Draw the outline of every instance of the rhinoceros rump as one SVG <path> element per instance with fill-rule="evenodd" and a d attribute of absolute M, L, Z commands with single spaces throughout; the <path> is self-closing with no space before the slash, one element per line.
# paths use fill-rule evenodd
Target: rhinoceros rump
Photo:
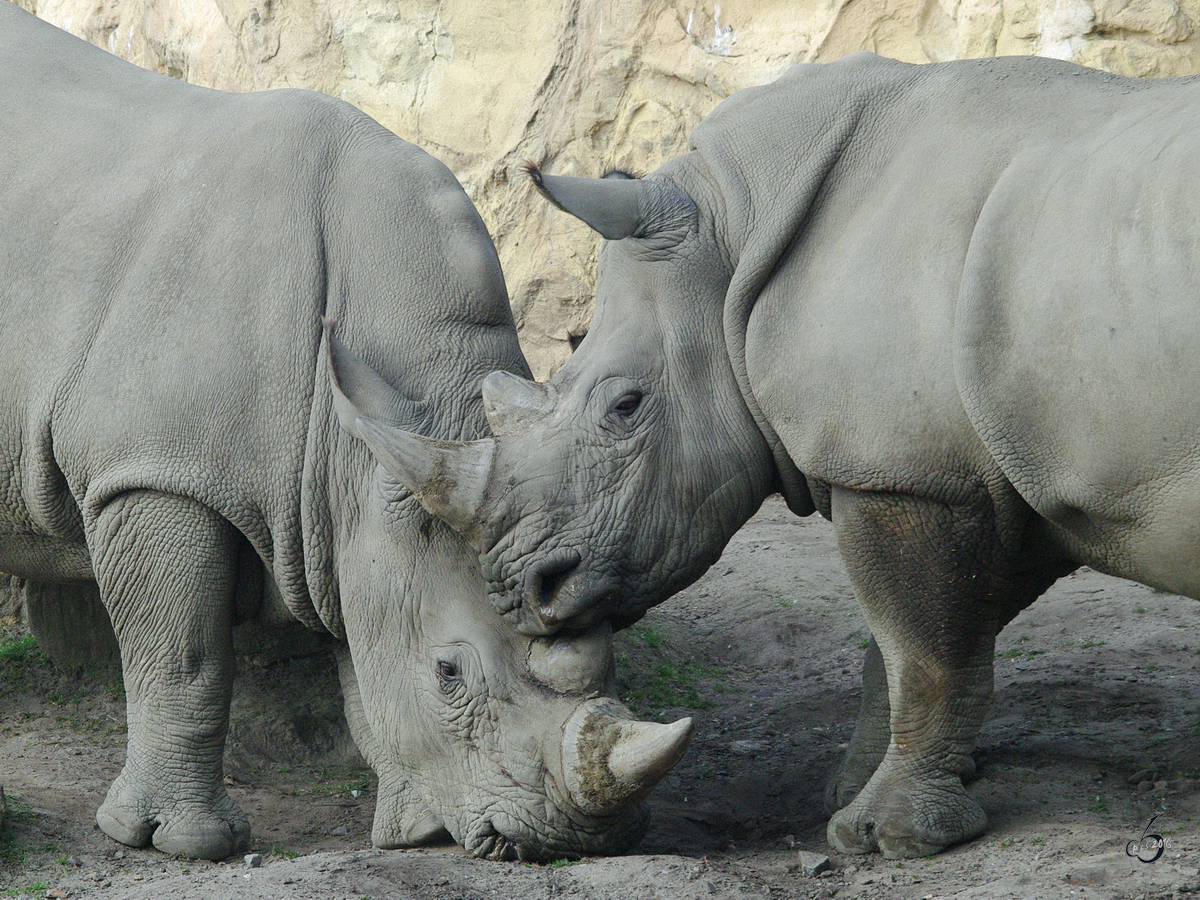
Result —
<path fill-rule="evenodd" d="M 95 578 L 119 643 L 128 703 L 128 757 L 96 819 L 118 842 L 219 859 L 247 844 L 249 824 L 221 784 L 232 677 L 231 625 L 237 620 L 297 621 L 346 641 L 339 665 L 352 733 L 381 778 L 372 840 L 380 846 L 414 845 L 449 834 L 479 856 L 528 858 L 616 851 L 636 840 L 645 821 L 635 803 L 683 752 L 691 725 L 648 726 L 605 697 L 612 665 L 610 631 L 541 642 L 516 634 L 490 607 L 474 550 L 426 511 L 378 465 L 354 424 L 361 413 L 433 438 L 473 438 L 485 432 L 478 384 L 492 368 L 525 374 L 495 249 L 469 200 L 446 168 L 341 101 L 302 91 L 233 95 L 192 87 L 132 66 L 0 2 L 0 446 L 0 570 L 41 582 Z M 338 335 L 372 362 L 369 370 L 320 322 L 322 315 L 338 320 Z"/>
<path fill-rule="evenodd" d="M 498 374 L 485 381 L 485 406 L 500 435 L 489 445 L 456 449 L 490 461 L 490 475 L 471 506 L 450 511 L 481 552 L 495 601 L 529 634 L 608 617 L 627 622 L 701 574 L 769 491 L 782 491 L 795 512 L 828 516 L 877 644 L 868 652 L 859 728 L 832 796 L 841 805 L 827 832 L 837 849 L 899 857 L 932 853 L 982 832 L 987 819 L 961 785 L 990 694 L 995 633 L 1055 580 L 1081 564 L 1200 599 L 1200 184 L 1200 80 L 1127 80 L 1056 61 L 1010 57 L 914 67 L 863 53 L 828 65 L 794 67 L 772 85 L 736 93 L 694 132 L 690 151 L 643 180 L 533 176 L 550 199 L 610 237 L 600 256 L 595 317 L 588 335 L 562 372 L 541 388 Z"/>

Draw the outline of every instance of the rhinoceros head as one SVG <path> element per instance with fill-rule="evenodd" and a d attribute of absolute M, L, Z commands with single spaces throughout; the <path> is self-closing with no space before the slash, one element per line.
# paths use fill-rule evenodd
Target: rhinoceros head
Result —
<path fill-rule="evenodd" d="M 690 718 L 668 725 L 637 721 L 610 695 L 613 664 L 611 629 L 604 623 L 586 632 L 553 638 L 521 636 L 491 608 L 475 550 L 457 533 L 429 514 L 387 471 L 395 464 L 390 450 L 381 450 L 373 488 L 341 553 L 339 580 L 347 645 L 339 664 L 353 735 L 380 779 L 373 842 L 380 847 L 411 846 L 450 836 L 476 855 L 497 859 L 534 859 L 618 852 L 638 841 L 646 823 L 638 803 L 682 755 L 692 730 Z M 372 435 L 364 410 L 395 410 L 404 404 L 383 381 L 341 345 L 327 326 L 335 404 L 344 427 L 356 434 Z"/>
<path fill-rule="evenodd" d="M 750 516 L 773 487 L 776 471 L 771 451 L 739 389 L 724 336 L 723 314 L 733 267 L 713 202 L 700 203 L 662 173 L 638 180 L 623 176 L 594 179 L 549 176 L 530 170 L 539 188 L 552 202 L 583 219 L 608 239 L 601 253 L 595 312 L 588 334 L 561 372 L 544 385 L 501 372 L 492 373 L 483 384 L 484 404 L 495 438 L 471 443 L 434 443 L 371 423 L 360 423 L 365 436 L 398 479 L 410 486 L 428 509 L 461 532 L 479 550 L 495 605 L 530 635 L 588 626 L 609 617 L 618 627 L 637 619 L 646 609 L 690 583 L 717 559 L 730 535 Z"/>

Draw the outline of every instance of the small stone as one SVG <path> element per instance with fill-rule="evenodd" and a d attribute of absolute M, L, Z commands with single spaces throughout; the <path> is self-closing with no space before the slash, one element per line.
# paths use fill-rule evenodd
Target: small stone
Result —
<path fill-rule="evenodd" d="M 262 854 L 258 853 L 251 853 L 244 856 L 244 861 L 247 868 L 258 868 L 262 866 L 263 860 Z"/>
<path fill-rule="evenodd" d="M 1154 782 L 1147 780 L 1143 780 L 1137 784 L 1137 791 L 1140 793 L 1148 793 L 1154 790 L 1155 786 Z"/>
<path fill-rule="evenodd" d="M 339 825 L 331 830 L 330 834 L 332 835 L 343 836 L 348 835 L 348 828 L 343 825 Z"/>
<path fill-rule="evenodd" d="M 54 888 L 46 891 L 45 896 L 46 900 L 66 900 L 69 896 L 68 892 L 60 888 Z"/>
<path fill-rule="evenodd" d="M 1126 780 L 1128 784 L 1140 786 L 1142 782 L 1148 781 L 1152 782 L 1157 780 L 1158 774 L 1157 770 L 1153 769 L 1141 769 Z"/>
<path fill-rule="evenodd" d="M 858 870 L 856 866 L 850 865 L 843 870 L 843 874 L 848 878 L 854 876 Z"/>
<path fill-rule="evenodd" d="M 801 871 L 806 877 L 814 877 L 831 868 L 832 864 L 827 856 L 810 851 L 800 850 L 798 855 Z"/>
<path fill-rule="evenodd" d="M 84 864 L 83 860 L 77 855 L 72 855 L 67 860 L 68 864 L 75 867 L 82 867 Z"/>
<path fill-rule="evenodd" d="M 126 850 L 122 849 L 119 849 L 113 852 L 113 858 L 120 860 L 121 859 L 125 859 L 128 855 Z"/>

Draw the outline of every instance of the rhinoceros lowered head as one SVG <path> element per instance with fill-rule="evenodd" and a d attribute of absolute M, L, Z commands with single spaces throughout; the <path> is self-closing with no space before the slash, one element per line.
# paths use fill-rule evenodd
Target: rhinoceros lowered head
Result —
<path fill-rule="evenodd" d="M 120 843 L 218 859 L 247 845 L 250 826 L 222 784 L 222 763 L 233 678 L 231 626 L 246 619 L 299 623 L 344 640 L 340 669 L 352 733 L 380 778 L 373 841 L 390 848 L 451 836 L 479 856 L 527 859 L 617 851 L 636 840 L 645 822 L 636 803 L 682 754 L 691 724 L 636 723 L 606 692 L 611 668 L 611 636 L 602 629 L 552 642 L 521 637 L 490 608 L 473 549 L 420 507 L 358 436 L 360 414 L 435 439 L 478 437 L 486 432 L 478 385 L 490 369 L 525 373 L 496 253 L 477 213 L 448 169 L 343 102 L 302 90 L 235 95 L 195 87 L 133 67 L 5 3 L 0 3 L 0 383 L 0 570 L 36 581 L 95 579 L 119 644 L 127 699 L 127 758 L 96 819 Z"/>
<path fill-rule="evenodd" d="M 1056 579 L 1082 565 L 1200 599 L 1200 184 L 1200 80 L 1121 78 L 1051 59 L 1005 58 L 913 66 L 861 53 L 833 63 L 793 67 L 773 84 L 734 94 L 697 127 L 688 152 L 645 178 L 584 179 L 531 173 L 546 196 L 603 233 L 594 323 L 570 362 L 545 386 L 501 372 L 488 376 L 483 395 L 496 438 L 459 445 L 444 470 L 463 474 L 430 483 L 415 463 L 405 481 L 479 548 L 495 601 L 529 634 L 607 618 L 629 622 L 701 573 L 768 493 L 781 490 L 795 512 L 828 516 L 876 644 L 868 651 L 860 725 L 834 789 L 828 839 L 842 852 L 925 855 L 982 833 L 987 818 L 961 784 L 991 692 L 994 635 Z M 423 442 L 393 435 L 419 461 Z"/>

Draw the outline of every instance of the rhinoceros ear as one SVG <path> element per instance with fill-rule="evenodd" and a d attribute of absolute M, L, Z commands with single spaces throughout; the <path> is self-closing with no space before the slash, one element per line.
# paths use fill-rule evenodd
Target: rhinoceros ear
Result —
<path fill-rule="evenodd" d="M 553 176 L 543 173 L 533 164 L 524 166 L 540 193 L 556 206 L 580 219 L 607 239 L 615 241 L 630 237 L 648 240 L 657 249 L 666 249 L 682 241 L 696 220 L 696 205 L 688 194 L 668 179 L 655 177 L 642 179 L 615 172 L 600 179 L 569 176 Z"/>
<path fill-rule="evenodd" d="M 557 207 L 580 219 L 608 240 L 619 240 L 638 233 L 643 225 L 642 204 L 638 201 L 644 187 L 640 180 L 624 177 L 595 179 L 571 176 L 553 176 L 542 173 L 536 166 L 529 164 L 524 167 L 540 193 Z"/>
<path fill-rule="evenodd" d="M 376 459 L 386 472 L 411 491 L 425 509 L 473 542 L 491 473 L 495 443 L 493 439 L 464 442 L 434 440 L 404 431 L 364 417 L 355 420 L 356 431 L 370 447 Z"/>
<path fill-rule="evenodd" d="M 421 420 L 421 404 L 402 395 L 361 359 L 344 346 L 335 334 L 336 321 L 322 317 L 335 411 L 342 427 L 350 433 L 359 436 L 354 423 L 360 416 L 395 425 L 409 425 Z"/>
<path fill-rule="evenodd" d="M 390 422 L 413 422 L 418 420 L 419 404 L 404 398 L 336 339 L 333 322 L 325 320 L 325 335 L 329 351 L 331 383 L 337 415 L 343 428 L 364 441 L 385 471 L 408 489 L 427 510 L 470 539 L 473 525 L 477 524 L 491 470 L 494 441 L 455 442 L 430 439 L 394 426 Z"/>

